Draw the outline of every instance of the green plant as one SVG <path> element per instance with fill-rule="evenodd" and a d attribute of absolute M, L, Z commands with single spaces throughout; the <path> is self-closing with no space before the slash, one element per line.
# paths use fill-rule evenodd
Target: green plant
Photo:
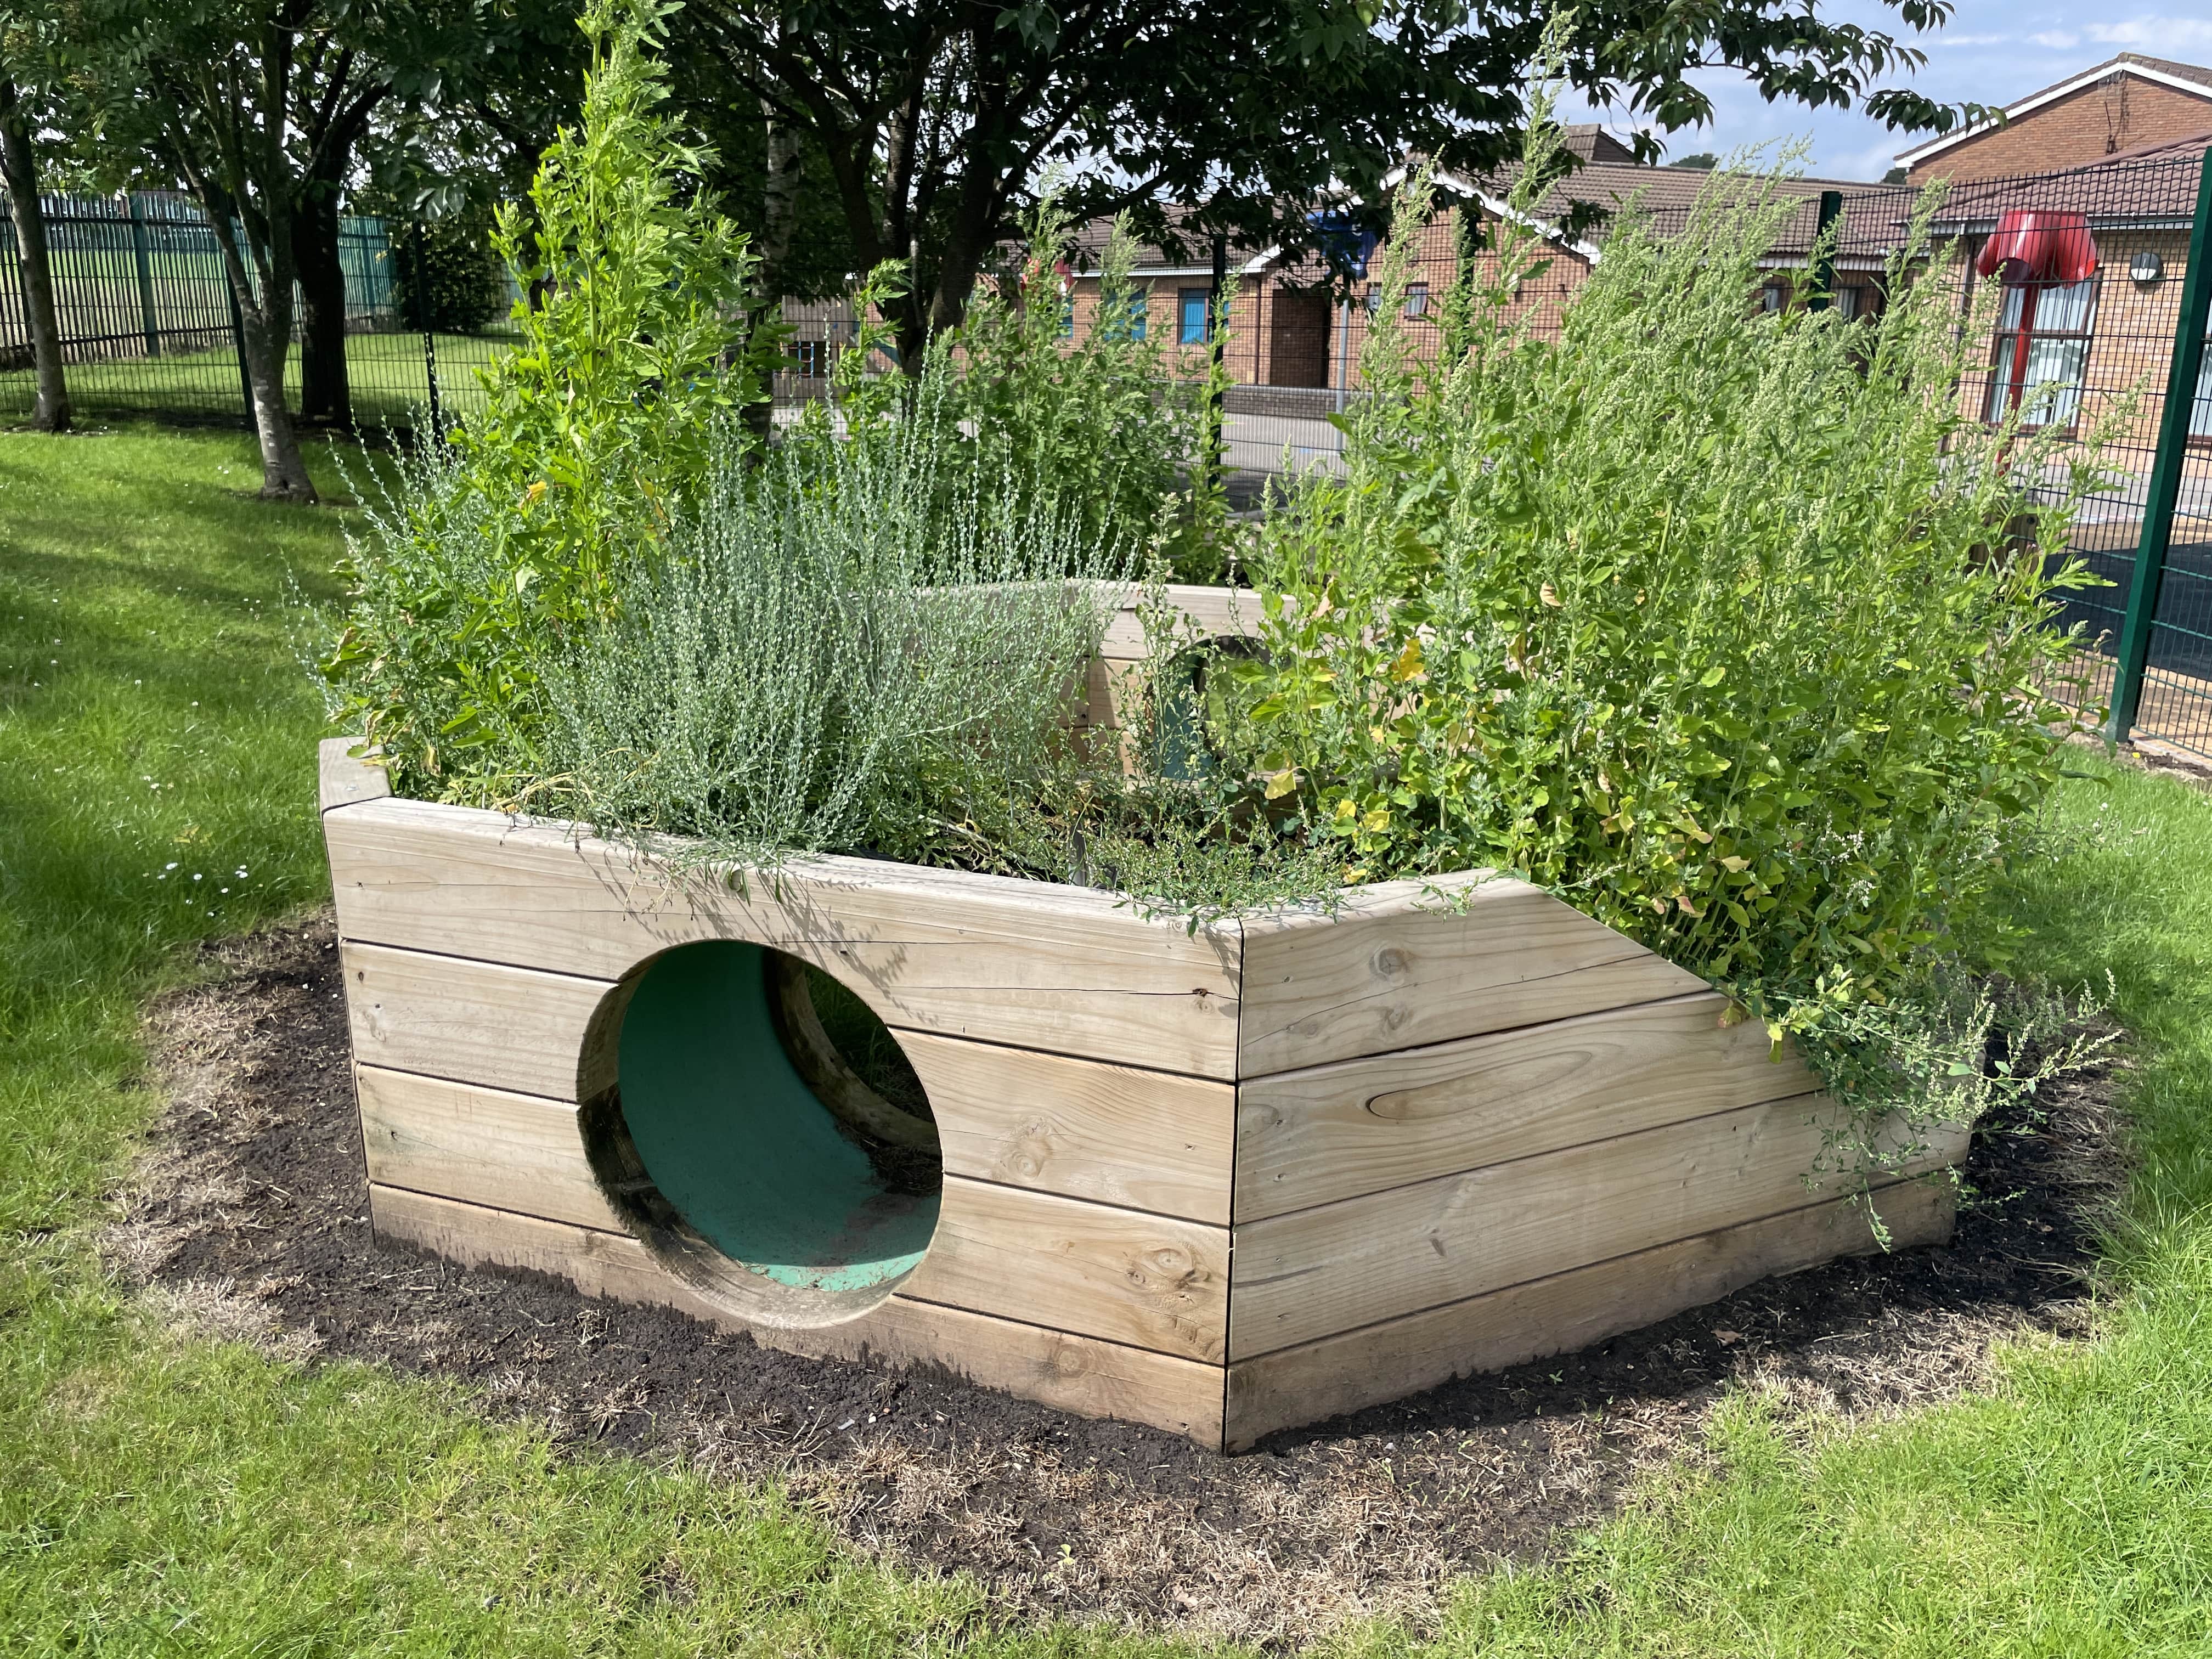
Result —
<path fill-rule="evenodd" d="M 936 428 L 940 512 L 975 487 L 1048 494 L 1102 546 L 1160 550 L 1186 580 L 1218 574 L 1224 509 L 1218 483 L 1200 465 L 1206 389 L 1157 329 L 1137 325 L 1149 297 L 1132 279 L 1136 248 L 1125 221 L 1116 221 L 1100 254 L 1097 305 L 1086 326 L 1076 320 L 1068 222 L 1049 196 L 1024 226 L 1025 253 L 973 301 L 961 329 L 933 337 L 908 375 L 881 372 L 908 274 L 897 261 L 877 267 L 854 295 L 859 334 L 832 369 L 830 401 L 808 405 L 793 435 L 798 442 L 842 441 L 842 434 L 899 421 L 927 421 Z"/>
<path fill-rule="evenodd" d="M 626 569 L 620 607 L 541 665 L 550 714 L 545 773 L 526 789 L 529 799 L 633 839 L 667 834 L 695 838 L 695 850 L 769 865 L 791 851 L 866 849 L 916 861 L 988 862 L 991 830 L 1013 799 L 1060 768 L 1071 691 L 1098 645 L 1116 595 L 1115 562 L 1051 496 L 1003 481 L 994 489 L 968 474 L 945 510 L 938 486 L 945 423 L 926 417 L 776 453 L 757 477 L 734 445 L 715 471 L 708 495 L 667 547 Z"/>
<path fill-rule="evenodd" d="M 540 299 L 514 307 L 520 343 L 483 372 L 484 406 L 454 434 L 453 454 L 421 457 L 353 548 L 344 572 L 355 591 L 351 614 L 326 663 L 335 717 L 378 747 L 407 788 L 453 799 L 497 799 L 542 768 L 537 666 L 547 642 L 605 617 L 616 604 L 617 570 L 638 549 L 655 544 L 706 475 L 721 416 L 762 394 L 738 321 L 750 262 L 743 235 L 684 187 L 706 160 L 657 109 L 666 97 L 665 70 L 653 55 L 672 7 L 659 0 L 594 0 L 581 22 L 593 46 L 579 128 L 563 130 L 543 158 L 526 216 L 510 204 L 500 212 L 493 240 L 519 289 Z"/>
<path fill-rule="evenodd" d="M 1856 1109 L 1850 1162 L 1881 1169 L 1879 1125 L 1909 1097 L 1924 1124 L 1964 1110 L 1961 1091 L 1866 1087 L 1879 1066 L 1943 1031 L 1966 1044 L 1976 1024 L 1936 994 L 1939 963 L 2002 953 L 1990 899 L 2019 827 L 2062 773 L 2061 740 L 2078 719 L 2049 695 L 2075 646 L 2055 629 L 2054 592 L 2092 580 L 2064 552 L 2071 498 L 2040 506 L 2033 553 L 1990 557 L 1991 531 L 2022 509 L 2024 479 L 2044 476 L 2042 441 L 1964 418 L 1951 397 L 1964 365 L 1943 284 L 1911 280 L 1928 258 L 1927 204 L 1888 275 L 1894 303 L 1873 323 L 1753 308 L 1760 260 L 1794 203 L 1770 180 L 1719 173 L 1681 233 L 1662 240 L 1632 213 L 1610 238 L 1553 343 L 1516 323 L 1510 294 L 1547 251 L 1508 222 L 1494 276 L 1468 273 L 1445 309 L 1447 352 L 1419 362 L 1396 319 L 1428 192 L 1418 178 L 1402 193 L 1363 371 L 1372 394 L 1348 417 L 1347 476 L 1304 480 L 1254 556 L 1267 657 L 1244 665 L 1243 743 L 1268 801 L 1339 849 L 1347 881 L 1488 866 L 1519 873 L 1734 993 L 1743 1010 L 1802 1041 Z M 1903 1000 L 1927 1018 L 1872 1014 Z M 1540 143 L 1527 171 L 1540 180 L 1550 157 Z"/>
<path fill-rule="evenodd" d="M 1087 530 L 1099 538 L 1135 545 L 1152 527 L 1163 498 L 1177 491 L 1196 452 L 1195 404 L 1173 383 L 1171 352 L 1160 330 L 1134 325 L 1132 309 L 1144 307 L 1147 295 L 1131 283 L 1135 249 L 1125 220 L 1116 220 L 1099 259 L 1097 307 L 1088 328 L 1074 326 L 1074 271 L 1066 258 L 1072 230 L 1054 200 L 1048 197 L 1024 228 L 1025 257 L 973 301 L 957 335 L 933 343 L 933 356 L 958 355 L 957 393 L 946 410 L 973 432 L 974 465 L 981 474 L 1031 480 L 1080 507 Z"/>
<path fill-rule="evenodd" d="M 507 270 L 489 240 L 490 227 L 476 215 L 470 214 L 434 222 L 401 223 L 390 233 L 393 301 L 402 324 L 409 329 L 444 333 L 470 333 L 479 330 L 500 312 L 507 288 Z"/>

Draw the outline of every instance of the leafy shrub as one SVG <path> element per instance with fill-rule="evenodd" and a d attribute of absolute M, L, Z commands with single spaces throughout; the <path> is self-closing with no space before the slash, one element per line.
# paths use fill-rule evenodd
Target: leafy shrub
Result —
<path fill-rule="evenodd" d="M 1117 573 L 1074 516 L 1039 489 L 961 484 L 949 518 L 938 507 L 941 426 L 918 421 L 841 442 L 781 450 L 757 477 L 739 449 L 725 450 L 703 504 L 668 544 L 624 572 L 623 604 L 545 670 L 550 723 L 546 776 L 532 800 L 634 840 L 668 833 L 696 838 L 701 850 L 765 864 L 792 850 L 869 850 L 913 860 L 973 863 L 1005 805 L 1061 769 L 1071 701 L 1119 595 L 1106 580 Z"/>
<path fill-rule="evenodd" d="M 482 373 L 486 406 L 454 434 L 453 454 L 422 457 L 376 514 L 368 544 L 355 547 L 345 570 L 355 592 L 351 615 L 325 665 L 337 719 L 380 747 L 406 790 L 453 799 L 498 799 L 543 769 L 538 667 L 544 641 L 607 615 L 615 604 L 617 570 L 634 550 L 655 544 L 706 476 L 720 415 L 758 394 L 750 362 L 729 368 L 750 260 L 742 235 L 682 188 L 703 160 L 656 110 L 665 96 L 664 71 L 650 53 L 668 8 L 655 0 L 594 0 L 581 24 L 594 42 L 580 129 L 562 131 L 544 156 L 527 218 L 510 204 L 499 216 L 494 243 L 522 290 L 539 288 L 543 303 L 514 311 L 521 341 Z"/>
<path fill-rule="evenodd" d="M 506 269 L 489 240 L 489 225 L 473 214 L 433 222 L 401 223 L 391 232 L 393 298 L 400 322 L 410 330 L 449 333 L 470 333 L 480 330 L 501 311 L 508 289 Z"/>
<path fill-rule="evenodd" d="M 1907 1051 L 1941 1051 L 1966 1076 L 1981 1066 L 1948 963 L 2002 946 L 1990 896 L 2018 832 L 2060 771 L 2060 739 L 2075 718 L 2048 695 L 2073 647 L 2054 629 L 2053 592 L 2090 580 L 2063 556 L 2070 501 L 2038 508 L 2039 548 L 2016 557 L 1990 551 L 2025 505 L 2021 480 L 2046 474 L 2040 442 L 1962 417 L 1952 391 L 1965 367 L 1942 283 L 1906 280 L 1928 248 L 1922 233 L 1891 266 L 1892 307 L 1875 321 L 1752 307 L 1762 256 L 1796 205 L 1772 182 L 1721 174 L 1680 234 L 1662 240 L 1632 215 L 1613 234 L 1553 343 L 1514 325 L 1510 296 L 1541 249 L 1509 238 L 1496 283 L 1466 281 L 1444 309 L 1447 349 L 1433 366 L 1416 362 L 1397 319 L 1426 191 L 1404 195 L 1364 368 L 1375 395 L 1353 413 L 1344 479 L 1308 478 L 1255 555 L 1267 658 L 1243 667 L 1242 741 L 1271 803 L 1336 848 L 1350 882 L 1488 866 L 1519 873 L 1734 993 L 1741 1006 L 1798 1038 L 1867 1118 L 1897 1103 L 1869 1081 Z"/>
<path fill-rule="evenodd" d="M 1131 318 L 1143 295 L 1132 281 L 1136 248 L 1124 221 L 1114 224 L 1101 258 L 1094 325 L 1068 336 L 1073 280 L 1064 258 L 1072 228 L 1048 198 L 1025 226 L 1021 261 L 978 291 L 959 330 L 933 338 L 914 374 L 877 374 L 877 352 L 890 333 L 879 317 L 907 279 L 898 261 L 878 267 L 855 296 L 862 331 L 832 374 L 832 404 L 809 404 L 793 435 L 798 442 L 831 441 L 849 428 L 884 421 L 927 421 L 935 424 L 942 507 L 979 483 L 1049 492 L 1102 546 L 1156 548 L 1186 580 L 1218 575 L 1221 503 L 1197 475 L 1204 437 L 1204 383 L 1191 379 L 1197 362 L 1170 345 L 1164 330 L 1135 327 Z"/>

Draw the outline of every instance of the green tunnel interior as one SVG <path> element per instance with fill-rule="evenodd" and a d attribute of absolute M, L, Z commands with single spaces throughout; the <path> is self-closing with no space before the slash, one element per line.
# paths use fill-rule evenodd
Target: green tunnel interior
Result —
<path fill-rule="evenodd" d="M 940 1194 L 895 1192 L 879 1177 L 867 1152 L 843 1132 L 788 1057 L 770 1012 L 767 951 L 739 941 L 709 941 L 676 947 L 655 961 L 635 990 L 621 1025 L 618 1055 L 622 1116 L 640 1161 L 664 1200 L 708 1243 L 754 1273 L 788 1286 L 835 1292 L 886 1287 L 920 1262 L 936 1226 Z"/>

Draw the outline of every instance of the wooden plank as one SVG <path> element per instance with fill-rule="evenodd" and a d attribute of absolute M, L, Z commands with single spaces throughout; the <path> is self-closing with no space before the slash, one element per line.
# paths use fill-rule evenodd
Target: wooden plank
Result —
<path fill-rule="evenodd" d="M 382 1187 L 371 1188 L 372 1214 L 379 1235 L 472 1267 L 520 1268 L 564 1279 L 588 1296 L 672 1307 L 708 1324 L 746 1332 L 762 1346 L 896 1369 L 921 1368 L 1088 1416 L 1110 1417 L 1146 1424 L 1218 1449 L 1221 1443 L 1222 1369 L 1059 1330 L 893 1297 L 869 1312 L 831 1326 L 798 1329 L 765 1329 L 735 1318 L 659 1267 L 641 1243 L 623 1236 Z"/>
<path fill-rule="evenodd" d="M 1234 1077 L 1240 931 L 1234 921 L 1190 933 L 1173 920 L 1143 921 L 1109 892 L 852 858 L 806 859 L 734 888 L 729 871 L 710 867 L 678 873 L 558 824 L 517 823 L 499 813 L 395 799 L 356 805 L 325 818 L 341 934 L 349 939 L 606 980 L 619 979 L 661 950 L 700 939 L 742 938 L 792 952 L 836 975 L 893 1025 L 1225 1079 Z"/>
<path fill-rule="evenodd" d="M 938 1121 L 945 1170 L 951 1174 L 1224 1225 L 1230 1220 L 1231 1154 L 1235 1134 L 1236 1091 L 1227 1084 L 907 1030 L 899 1038 L 924 1085 Z"/>
<path fill-rule="evenodd" d="M 903 1297 L 1022 1320 L 1215 1364 L 1223 1360 L 1229 1275 L 1229 1236 L 1227 1229 L 947 1176 L 938 1228 L 927 1255 L 900 1288 Z"/>
<path fill-rule="evenodd" d="M 360 739 L 338 737 L 322 740 L 318 747 L 319 809 L 324 811 L 369 800 L 388 798 L 392 793 L 387 772 L 381 767 L 351 757 L 348 752 Z"/>
<path fill-rule="evenodd" d="M 360 1063 L 558 1100 L 589 1099 L 615 1081 L 615 1044 L 619 1021 L 593 1022 L 614 986 L 606 981 L 348 941 L 340 946 L 354 1054 Z"/>
<path fill-rule="evenodd" d="M 1698 1116 L 1817 1091 L 1820 1085 L 1792 1049 L 1776 1060 L 1764 1024 L 1748 1020 L 1722 1027 L 1727 998 L 1711 991 L 1505 1032 L 1247 1080 L 1237 1091 L 1236 1220 L 1246 1221 Z"/>
<path fill-rule="evenodd" d="M 1831 1200 L 1273 1352 L 1231 1365 L 1224 1438 L 1228 1449 L 1242 1450 L 1275 1430 L 1315 1423 L 1472 1375 L 1580 1349 L 1723 1297 L 1760 1279 L 1876 1249 L 1866 1215 L 1847 1200 Z M 1899 1249 L 1943 1241 L 1950 1236 L 1954 1197 L 1948 1182 L 1912 1181 L 1882 1188 L 1874 1198 Z"/>
<path fill-rule="evenodd" d="M 364 1051 L 414 1062 L 402 1072 L 372 1064 L 361 1067 L 362 1109 L 374 1180 L 533 1214 L 620 1229 L 593 1183 L 576 1134 L 573 1100 L 485 1085 L 477 1072 L 533 1076 L 546 1088 L 567 1075 L 556 1051 L 578 1051 L 596 1000 L 571 981 L 492 965 L 347 945 L 348 982 L 363 992 Z M 909 1032 L 902 1038 L 933 1103 L 948 1170 L 959 1175 L 1221 1224 L 1227 1223 L 1234 1092 L 1231 1085 Z M 568 1011 L 556 1021 L 547 1006 L 533 1034 L 507 1051 L 483 1039 L 512 1029 L 523 1001 L 560 1001 Z M 420 1073 L 441 1065 L 459 1081 Z"/>
<path fill-rule="evenodd" d="M 356 1067 L 368 1178 L 370 1182 L 605 1231 L 624 1229 L 592 1175 L 581 1140 L 574 1103 L 363 1066 Z"/>
<path fill-rule="evenodd" d="M 939 1226 L 929 1253 L 906 1286 L 911 1295 L 1218 1364 L 1223 1352 L 1228 1283 L 1228 1234 L 1225 1227 L 955 1176 L 947 1176 Z M 345 949 L 359 1053 L 410 1073 L 444 1066 L 446 1080 L 550 1097 L 564 1074 L 561 1054 L 574 1055 L 588 1008 L 581 997 L 557 1013 L 556 975 L 349 944 Z M 988 1145 L 989 1133 L 967 1131 L 957 1101 L 940 1106 L 940 1131 L 959 1145 Z M 587 1170 L 570 1170 L 569 1189 L 590 1179 Z"/>
<path fill-rule="evenodd" d="M 1811 1095 L 1750 1107 L 1237 1225 L 1229 1356 L 1236 1360 L 1796 1207 L 1823 1194 L 1806 1183 L 1822 1149 L 1821 1120 L 1838 1109 L 1823 1096 Z M 1945 1146 L 1923 1168 L 1953 1160 L 1964 1147 Z"/>
<path fill-rule="evenodd" d="M 1254 591 L 1200 585 L 1167 584 L 1164 596 L 1204 640 L 1255 635 L 1261 614 L 1260 596 Z M 1110 621 L 1101 647 L 1101 657 L 1110 662 L 1139 661 L 1149 654 L 1150 642 L 1139 610 L 1144 596 L 1133 589 Z"/>
<path fill-rule="evenodd" d="M 1247 1078 L 1471 1036 L 1705 990 L 1705 981 L 1528 884 L 1479 872 L 1351 890 L 1335 917 L 1297 911 L 1246 917 L 1243 923 L 1243 996 L 1237 1076 Z"/>

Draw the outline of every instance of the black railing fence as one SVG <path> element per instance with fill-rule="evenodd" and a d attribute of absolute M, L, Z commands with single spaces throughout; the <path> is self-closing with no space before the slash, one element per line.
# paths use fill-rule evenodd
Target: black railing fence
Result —
<path fill-rule="evenodd" d="M 251 409 L 242 368 L 238 319 L 216 235 L 195 204 L 172 192 L 138 192 L 112 199 L 46 196 L 40 200 L 71 404 L 79 421 L 142 418 L 175 422 L 251 422 Z M 346 353 L 353 427 L 410 427 L 430 403 L 434 383 L 444 404 L 465 409 L 476 384 L 469 368 L 487 360 L 503 337 L 496 332 L 429 337 L 404 327 L 395 305 L 395 254 L 390 229 L 380 217 L 349 216 L 340 222 L 340 258 L 345 278 Z M 27 419 L 36 400 L 25 284 L 11 217 L 0 213 L 0 422 Z M 288 387 L 297 410 L 301 368 L 296 348 L 288 362 Z"/>

